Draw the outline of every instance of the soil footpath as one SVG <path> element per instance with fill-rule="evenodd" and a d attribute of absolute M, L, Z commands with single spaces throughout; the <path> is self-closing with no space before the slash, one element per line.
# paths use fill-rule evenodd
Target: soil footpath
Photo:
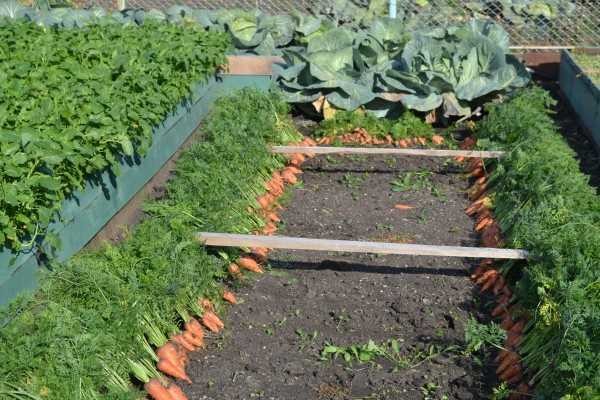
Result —
<path fill-rule="evenodd" d="M 241 304 L 232 307 L 225 319 L 226 329 L 222 336 L 209 339 L 207 350 L 195 353 L 188 371 L 195 384 L 184 387 L 191 399 L 487 399 L 495 381 L 487 362 L 472 356 L 464 356 L 464 327 L 469 317 L 483 318 L 478 314 L 481 304 L 468 277 L 469 262 L 455 258 L 372 255 L 279 250 L 270 254 L 270 269 L 263 275 L 249 279 L 235 290 Z M 472 246 L 477 245 L 472 222 L 463 212 L 468 203 L 463 195 L 468 183 L 457 168 L 444 159 L 338 156 L 320 156 L 303 164 L 302 184 L 292 192 L 283 213 L 280 234 L 305 237 Z M 341 356 L 336 360 L 321 360 L 321 352 L 327 344 L 342 347 L 371 341 L 388 351 L 390 357 L 376 357 L 371 363 L 345 362 Z M 408 211 L 395 208 L 396 203 L 412 206 Z M 388 345 L 391 338 L 399 344 L 396 352 Z"/>

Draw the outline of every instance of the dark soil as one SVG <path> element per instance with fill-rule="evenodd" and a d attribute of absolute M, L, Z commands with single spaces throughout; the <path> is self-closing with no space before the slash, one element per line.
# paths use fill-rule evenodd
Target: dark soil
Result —
<path fill-rule="evenodd" d="M 225 319 L 226 329 L 222 336 L 208 340 L 208 349 L 194 354 L 187 372 L 195 383 L 184 387 L 190 399 L 486 399 L 495 383 L 485 357 L 463 356 L 465 324 L 470 315 L 478 316 L 479 303 L 467 275 L 469 264 L 460 259 L 289 251 L 277 251 L 270 254 L 271 270 L 237 289 L 240 304 L 231 308 Z M 471 220 L 464 214 L 466 181 L 444 161 L 413 158 L 345 157 L 317 157 L 304 165 L 303 185 L 294 190 L 283 214 L 281 234 L 307 237 L 405 242 L 454 245 L 476 245 Z M 381 357 L 371 364 L 347 363 L 342 360 L 320 361 L 320 354 L 326 343 L 342 346 L 367 343 L 370 339 L 381 345 L 390 339 L 398 339 L 401 349 L 395 363 Z M 432 171 L 427 188 L 393 193 L 390 182 L 406 171 Z M 414 210 L 404 211 L 393 208 L 398 203 L 413 205 Z"/>

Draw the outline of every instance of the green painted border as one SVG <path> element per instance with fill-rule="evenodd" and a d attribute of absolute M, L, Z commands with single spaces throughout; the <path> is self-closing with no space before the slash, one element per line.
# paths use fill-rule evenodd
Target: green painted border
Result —
<path fill-rule="evenodd" d="M 559 83 L 562 91 L 566 97 L 585 128 L 590 132 L 593 140 L 597 148 L 600 149 L 600 89 L 585 73 L 576 62 L 568 51 L 561 51 L 561 57 Z"/>
<path fill-rule="evenodd" d="M 106 172 L 101 175 L 101 186 L 89 183 L 85 190 L 75 193 L 74 197 L 65 201 L 61 208 L 61 220 L 51 224 L 48 230 L 58 235 L 61 241 L 61 247 L 53 256 L 60 261 L 64 261 L 82 249 L 102 228 L 157 172 L 196 129 L 216 99 L 233 91 L 245 87 L 254 87 L 266 91 L 271 85 L 271 75 L 220 75 L 194 88 L 191 96 L 180 104 L 159 126 L 155 127 L 153 143 L 147 154 L 136 163 L 129 159 L 122 159 L 120 176 L 112 177 Z M 40 275 L 46 271 L 38 262 L 33 251 L 26 251 L 19 254 L 8 251 L 0 252 L 0 306 L 7 303 L 21 293 L 36 289 Z"/>

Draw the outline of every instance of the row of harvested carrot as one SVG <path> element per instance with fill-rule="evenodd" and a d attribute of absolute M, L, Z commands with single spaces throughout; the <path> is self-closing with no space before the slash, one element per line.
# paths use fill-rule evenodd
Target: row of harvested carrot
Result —
<path fill-rule="evenodd" d="M 286 184 L 292 185 L 298 182 L 298 176 L 303 172 L 299 167 L 305 160 L 314 155 L 304 155 L 299 153 L 289 154 L 287 166 L 280 171 L 275 171 L 272 175 L 271 179 L 265 182 L 266 193 L 256 199 L 259 206 L 260 217 L 265 221 L 265 226 L 259 231 L 253 233 L 257 234 L 272 235 L 277 231 L 277 223 L 281 221 L 277 213 L 281 208 L 278 202 L 279 198 L 283 195 Z M 261 264 L 266 261 L 270 249 L 261 247 L 250 248 L 250 253 L 242 254 L 235 263 L 231 263 L 228 268 L 230 275 L 234 278 L 239 280 L 242 276 L 242 270 L 246 270 L 257 273 L 262 273 L 263 271 Z M 304 146 L 315 146 L 316 142 L 310 138 L 306 138 L 295 145 Z"/>
<path fill-rule="evenodd" d="M 342 143 L 353 144 L 393 145 L 403 148 L 407 148 L 416 145 L 426 145 L 429 139 L 425 137 L 420 137 L 408 138 L 396 140 L 391 135 L 387 135 L 383 138 L 370 135 L 364 128 L 356 128 L 350 133 L 338 136 L 325 136 L 317 140 L 317 143 L 327 145 L 331 144 L 337 140 L 341 141 Z M 433 135 L 430 139 L 433 144 L 438 145 L 442 144 L 444 142 L 444 138 L 439 135 Z"/>
<path fill-rule="evenodd" d="M 501 319 L 501 326 L 507 333 L 506 340 L 503 348 L 496 358 L 497 365 L 496 373 L 500 380 L 506 382 L 514 387 L 509 399 L 516 400 L 528 398 L 532 388 L 524 381 L 524 370 L 521 358 L 517 351 L 519 345 L 522 341 L 523 332 L 527 321 L 523 315 L 518 320 L 513 315 L 522 314 L 517 312 L 516 307 L 511 305 L 513 301 L 513 294 L 502 274 L 494 267 L 492 259 L 485 259 L 473 271 L 471 278 L 480 288 L 481 292 L 486 292 L 490 291 L 497 297 L 496 306 L 492 311 L 492 317 Z M 482 243 L 485 247 L 503 247 L 501 228 L 494 218 L 491 208 L 491 200 L 487 193 L 487 177 L 485 164 L 481 158 L 473 158 L 467 164 L 468 175 L 475 180 L 467 193 L 472 203 L 466 210 L 467 215 L 475 218 L 475 229 L 480 235 Z M 472 149 L 476 142 L 470 137 L 461 144 L 462 149 Z M 464 162 L 464 158 L 458 157 L 457 161 Z"/>

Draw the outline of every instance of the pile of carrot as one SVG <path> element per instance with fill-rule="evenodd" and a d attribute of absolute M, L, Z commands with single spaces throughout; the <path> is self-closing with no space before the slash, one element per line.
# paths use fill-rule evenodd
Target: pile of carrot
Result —
<path fill-rule="evenodd" d="M 527 398 L 532 389 L 524 380 L 524 370 L 521 358 L 517 352 L 517 348 L 522 341 L 523 335 L 527 320 L 523 315 L 520 319 L 516 319 L 512 316 L 519 314 L 516 305 L 511 305 L 514 301 L 513 294 L 504 277 L 499 270 L 494 267 L 492 259 L 484 259 L 473 271 L 471 278 L 480 288 L 481 292 L 490 292 L 497 297 L 496 306 L 491 313 L 493 317 L 501 320 L 501 326 L 507 333 L 504 347 L 499 353 L 495 360 L 498 365 L 496 372 L 499 379 L 513 386 L 513 390 L 509 398 L 511 400 L 518 400 Z M 481 158 L 472 158 L 466 165 L 470 177 L 475 180 L 467 193 L 472 203 L 465 211 L 468 215 L 475 218 L 475 229 L 480 235 L 482 243 L 485 247 L 503 247 L 502 233 L 499 224 L 495 221 L 492 210 L 492 201 L 487 192 L 487 181 L 486 166 Z M 469 137 L 459 146 L 464 149 L 472 149 L 476 143 L 474 139 Z M 464 158 L 456 161 L 464 162 Z"/>
<path fill-rule="evenodd" d="M 416 145 L 427 145 L 428 138 L 422 137 L 407 138 L 398 140 L 394 140 L 392 136 L 388 134 L 384 138 L 379 138 L 369 134 L 364 128 L 356 128 L 352 132 L 337 137 L 327 136 L 320 138 L 316 143 L 327 145 L 332 144 L 334 141 L 339 140 L 343 143 L 348 144 L 355 144 L 394 145 L 403 148 L 407 148 Z M 431 140 L 434 144 L 439 145 L 444 142 L 444 138 L 439 135 L 432 135 Z"/>
<path fill-rule="evenodd" d="M 188 354 L 205 346 L 204 339 L 204 328 L 214 333 L 218 333 L 224 328 L 224 324 L 216 314 L 214 306 L 210 300 L 202 298 L 198 300 L 198 306 L 201 311 L 200 321 L 192 316 L 184 323 L 183 330 L 179 333 L 172 335 L 168 341 L 155 350 L 157 360 L 156 369 L 169 377 L 191 383 L 190 379 L 185 370 L 188 360 Z M 143 387 L 153 400 L 188 400 L 182 389 L 177 384 L 168 382 L 161 378 L 152 378 Z M 225 290 L 222 297 L 231 304 L 236 304 L 237 300 L 232 292 Z"/>

